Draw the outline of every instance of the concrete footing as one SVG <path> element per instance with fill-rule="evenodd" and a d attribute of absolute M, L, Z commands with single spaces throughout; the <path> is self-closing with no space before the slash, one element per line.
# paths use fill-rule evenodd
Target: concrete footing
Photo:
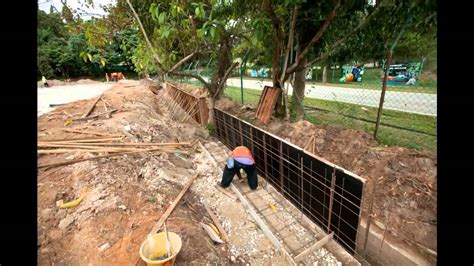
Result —
<path fill-rule="evenodd" d="M 418 265 L 434 265 L 426 259 L 412 251 L 401 247 L 395 243 L 383 238 L 383 231 L 373 225 L 369 229 L 366 251 L 367 255 L 366 259 L 370 262 L 370 258 L 378 262 L 384 265 L 401 265 L 405 266 Z M 358 253 L 363 254 L 363 247 L 364 247 L 367 224 L 366 219 L 361 219 L 358 230 L 357 241 L 357 245 Z"/>

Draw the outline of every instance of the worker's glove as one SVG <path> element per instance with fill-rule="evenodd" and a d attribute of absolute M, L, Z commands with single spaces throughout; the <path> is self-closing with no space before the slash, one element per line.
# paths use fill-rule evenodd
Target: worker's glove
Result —
<path fill-rule="evenodd" d="M 228 168 L 231 169 L 234 167 L 234 159 L 232 158 L 228 158 L 226 162 Z"/>

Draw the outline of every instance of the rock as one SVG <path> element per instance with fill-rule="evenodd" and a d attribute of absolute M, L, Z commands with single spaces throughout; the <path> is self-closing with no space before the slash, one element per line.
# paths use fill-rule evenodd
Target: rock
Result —
<path fill-rule="evenodd" d="M 125 205 L 121 205 L 117 207 L 120 209 L 125 210 L 127 209 Z"/>
<path fill-rule="evenodd" d="M 99 252 L 102 252 L 106 250 L 111 247 L 109 243 L 106 243 L 102 245 L 99 247 Z"/>
<path fill-rule="evenodd" d="M 67 216 L 66 218 L 62 219 L 59 223 L 58 228 L 59 226 L 59 229 L 63 230 L 65 229 L 74 222 L 74 217 L 72 216 Z"/>
<path fill-rule="evenodd" d="M 232 262 L 235 262 L 236 260 L 235 256 L 231 256 L 230 259 Z"/>

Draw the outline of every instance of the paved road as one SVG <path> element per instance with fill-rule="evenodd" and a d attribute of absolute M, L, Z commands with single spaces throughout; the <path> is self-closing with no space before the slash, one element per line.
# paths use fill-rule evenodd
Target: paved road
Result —
<path fill-rule="evenodd" d="M 379 107 L 380 95 L 381 92 L 376 90 L 360 89 L 344 87 L 337 87 L 313 85 L 306 85 L 305 93 L 307 97 L 333 101 L 337 101 L 375 107 Z M 413 113 L 423 114 L 432 116 L 436 116 L 437 112 L 437 95 L 433 94 L 406 92 L 387 91 L 385 96 L 384 109 L 389 109 Z M 272 85 L 271 81 L 266 81 L 250 79 L 244 79 L 243 84 L 243 88 L 248 88 L 262 90 L 265 85 Z M 227 85 L 240 87 L 240 79 L 236 78 L 227 79 Z M 291 85 L 289 89 L 289 95 L 293 94 Z"/>
<path fill-rule="evenodd" d="M 51 111 L 55 109 L 54 107 L 49 107 L 49 104 L 62 104 L 84 99 L 96 97 L 109 88 L 113 85 L 110 83 L 96 83 L 92 84 L 83 84 L 60 86 L 55 86 L 47 88 L 37 88 L 38 96 L 38 116 Z"/>

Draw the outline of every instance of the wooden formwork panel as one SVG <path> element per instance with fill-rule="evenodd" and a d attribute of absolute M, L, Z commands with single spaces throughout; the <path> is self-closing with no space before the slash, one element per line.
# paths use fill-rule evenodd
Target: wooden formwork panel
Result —
<path fill-rule="evenodd" d="M 280 88 L 271 87 L 269 86 L 265 86 L 259 101 L 256 112 L 256 116 L 263 124 L 267 124 L 270 118 L 279 96 L 281 92 Z"/>
<path fill-rule="evenodd" d="M 198 123 L 204 126 L 208 123 L 209 115 L 209 109 L 208 109 L 206 97 L 197 97 L 187 92 L 180 89 L 174 84 L 168 81 L 165 82 L 166 89 L 166 93 L 184 110 Z"/>

